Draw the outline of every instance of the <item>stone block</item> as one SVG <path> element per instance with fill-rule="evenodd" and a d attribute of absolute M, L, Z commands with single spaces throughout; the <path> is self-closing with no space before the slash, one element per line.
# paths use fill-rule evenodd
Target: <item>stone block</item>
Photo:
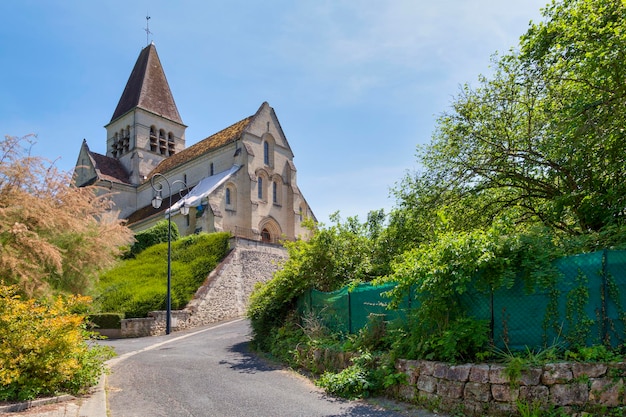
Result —
<path fill-rule="evenodd" d="M 442 379 L 447 378 L 447 374 L 449 369 L 449 365 L 445 363 L 439 362 L 434 365 L 432 374 L 434 377 Z"/>
<path fill-rule="evenodd" d="M 416 384 L 418 378 L 420 374 L 420 362 L 415 360 L 407 360 L 404 365 L 405 369 L 403 372 L 407 375 L 407 383 L 412 385 Z"/>
<path fill-rule="evenodd" d="M 530 386 L 539 385 L 542 376 L 543 370 L 540 368 L 530 368 L 522 371 L 518 382 L 521 385 Z"/>
<path fill-rule="evenodd" d="M 402 359 L 397 359 L 395 363 L 395 368 L 397 372 L 400 372 L 405 373 L 408 367 L 407 368 L 407 364 L 408 360 Z"/>
<path fill-rule="evenodd" d="M 433 376 L 435 367 L 435 366 L 440 363 L 437 362 L 422 360 L 419 365 L 420 371 L 420 375 L 422 375 Z"/>
<path fill-rule="evenodd" d="M 607 364 L 601 363 L 573 363 L 572 368 L 573 378 L 576 379 L 583 377 L 595 378 L 599 378 L 606 375 L 607 369 L 608 368 Z"/>
<path fill-rule="evenodd" d="M 491 402 L 488 409 L 484 415 L 487 416 L 509 416 L 517 412 L 517 408 L 515 404 L 511 403 L 503 402 Z"/>
<path fill-rule="evenodd" d="M 431 376 L 425 375 L 420 375 L 417 381 L 417 389 L 422 392 L 434 394 L 437 390 L 437 379 Z"/>
<path fill-rule="evenodd" d="M 469 382 L 465 384 L 463 395 L 464 402 L 469 401 L 476 401 L 485 403 L 490 401 L 492 398 L 490 386 L 489 384 L 477 382 Z"/>
<path fill-rule="evenodd" d="M 483 364 L 475 365 L 471 368 L 469 376 L 469 382 L 488 383 L 489 381 L 489 372 L 490 368 L 489 365 Z"/>
<path fill-rule="evenodd" d="M 529 403 L 538 402 L 543 404 L 547 404 L 549 400 L 549 395 L 550 395 L 548 387 L 543 385 L 538 385 L 534 386 L 521 386 L 519 392 L 519 399 L 525 401 Z"/>
<path fill-rule="evenodd" d="M 441 397 L 452 399 L 458 399 L 463 398 L 463 395 L 465 383 L 457 381 L 439 380 L 437 387 L 437 394 Z"/>
<path fill-rule="evenodd" d="M 608 365 L 607 376 L 612 377 L 622 376 L 626 376 L 626 362 L 614 362 L 616 363 L 611 363 Z"/>
<path fill-rule="evenodd" d="M 456 365 L 448 367 L 445 379 L 453 381 L 468 382 L 469 376 L 472 366 L 471 364 L 465 364 L 463 365 Z"/>
<path fill-rule="evenodd" d="M 585 382 L 575 382 L 577 383 L 563 384 L 557 384 L 550 386 L 550 398 L 552 403 L 558 406 L 577 405 L 584 405 L 589 399 L 589 388 Z"/>
<path fill-rule="evenodd" d="M 519 395 L 519 388 L 513 387 L 508 384 L 495 384 L 491 386 L 491 393 L 494 400 L 498 402 L 513 403 L 518 399 Z"/>
<path fill-rule="evenodd" d="M 508 377 L 505 372 L 505 367 L 502 365 L 491 365 L 489 373 L 489 382 L 492 384 L 507 384 L 510 382 Z"/>
<path fill-rule="evenodd" d="M 485 402 L 468 400 L 464 399 L 462 403 L 463 409 L 466 413 L 463 415 L 480 416 L 485 416 L 489 408 L 489 402 Z M 454 415 L 460 415 L 459 413 Z"/>
<path fill-rule="evenodd" d="M 610 407 L 614 407 L 622 405 L 621 397 L 624 390 L 624 383 L 623 379 L 600 378 L 602 379 L 592 379 L 589 395 L 589 401 L 594 404 Z"/>
<path fill-rule="evenodd" d="M 573 380 L 573 374 L 572 370 L 571 363 L 553 363 L 551 364 L 545 364 L 542 376 L 542 383 L 545 385 L 561 384 Z"/>

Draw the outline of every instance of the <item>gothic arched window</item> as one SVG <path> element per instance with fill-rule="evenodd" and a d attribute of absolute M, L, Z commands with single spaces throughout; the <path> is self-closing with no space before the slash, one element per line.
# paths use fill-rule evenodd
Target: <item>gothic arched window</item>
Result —
<path fill-rule="evenodd" d="M 262 177 L 258 177 L 257 190 L 257 195 L 258 199 L 262 200 L 263 198 L 263 179 Z"/>

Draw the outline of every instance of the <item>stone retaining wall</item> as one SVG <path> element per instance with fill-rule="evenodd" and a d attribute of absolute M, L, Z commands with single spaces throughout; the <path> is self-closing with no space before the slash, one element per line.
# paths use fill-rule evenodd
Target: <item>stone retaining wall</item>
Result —
<path fill-rule="evenodd" d="M 184 310 L 172 311 L 171 331 L 177 331 L 230 319 L 241 317 L 245 314 L 249 297 L 254 287 L 257 282 L 265 282 L 272 278 L 274 273 L 287 258 L 287 252 L 282 246 L 233 237 L 230 242 L 231 251 L 223 261 L 210 274 Z M 149 313 L 147 318 L 125 319 L 121 321 L 121 337 L 139 337 L 165 334 L 166 311 L 155 311 Z"/>
<path fill-rule="evenodd" d="M 453 365 L 438 362 L 399 360 L 395 363 L 397 370 L 405 374 L 407 384 L 396 387 L 395 393 L 401 400 L 433 406 L 446 411 L 462 411 L 471 415 L 509 415 L 517 412 L 517 401 L 533 404 L 552 405 L 565 408 L 573 412 L 603 408 L 611 408 L 626 405 L 624 378 L 626 374 L 626 363 L 555 363 L 528 369 L 523 371 L 518 381 L 511 382 L 507 376 L 503 365 L 489 364 L 475 364 Z"/>

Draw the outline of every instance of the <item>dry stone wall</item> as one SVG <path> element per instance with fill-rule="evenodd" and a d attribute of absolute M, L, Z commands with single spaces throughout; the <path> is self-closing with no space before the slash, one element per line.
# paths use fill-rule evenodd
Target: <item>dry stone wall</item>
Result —
<path fill-rule="evenodd" d="M 573 413 L 578 412 L 584 415 L 583 410 L 608 409 L 626 405 L 624 378 L 626 374 L 626 363 L 555 363 L 523 370 L 518 380 L 512 381 L 507 377 L 504 366 L 496 364 L 475 364 L 453 365 L 439 362 L 425 361 L 399 360 L 395 363 L 397 370 L 405 374 L 407 383 L 396 388 L 395 395 L 405 401 L 434 405 L 443 410 L 450 411 L 461 409 L 469 415 L 511 415 L 517 412 L 517 402 L 564 407 Z"/>
<path fill-rule="evenodd" d="M 250 295 L 257 282 L 267 282 L 287 258 L 287 251 L 281 246 L 238 238 L 232 238 L 230 242 L 231 251 L 228 255 L 208 277 L 202 286 L 198 290 L 188 305 L 182 311 L 172 311 L 172 330 L 177 331 L 230 319 L 241 317 L 245 314 Z M 126 319 L 121 322 L 121 337 L 139 337 L 163 334 L 165 330 L 166 311 L 150 312 L 147 318 Z"/>
<path fill-rule="evenodd" d="M 194 298 L 185 308 L 190 314 L 187 326 L 198 326 L 235 318 L 245 315 L 250 295 L 256 283 L 269 281 L 287 257 L 286 250 L 281 246 L 268 244 L 242 239 L 233 239 L 232 244 L 234 248 L 222 264 L 212 272 L 203 286 L 199 289 Z"/>

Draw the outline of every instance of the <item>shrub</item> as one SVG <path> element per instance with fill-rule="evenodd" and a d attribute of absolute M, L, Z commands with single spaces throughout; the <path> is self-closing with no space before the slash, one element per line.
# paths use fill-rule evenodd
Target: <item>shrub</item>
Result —
<path fill-rule="evenodd" d="M 439 330 L 434 330 L 429 326 L 425 326 L 414 317 L 411 317 L 407 328 L 396 333 L 396 340 L 393 347 L 393 356 L 408 359 L 424 359 L 448 362 L 467 361 L 473 360 L 479 354 L 487 350 L 489 343 L 489 328 L 487 322 L 461 316 Z"/>
<path fill-rule="evenodd" d="M 146 249 L 157 244 L 169 241 L 168 240 L 169 232 L 167 220 L 162 220 L 152 227 L 146 230 L 139 232 L 135 235 L 135 243 L 131 246 L 127 257 L 132 258 Z M 180 237 L 179 231 L 176 223 L 172 222 L 171 225 L 171 242 L 178 240 Z"/>
<path fill-rule="evenodd" d="M 88 317 L 89 324 L 97 329 L 121 329 L 121 320 L 125 318 L 123 313 L 101 313 L 99 314 L 93 314 Z"/>
<path fill-rule="evenodd" d="M 45 395 L 53 395 L 60 392 L 80 394 L 96 383 L 103 370 L 103 362 L 112 356 L 110 349 L 100 346 L 91 346 L 86 342 L 92 334 L 85 330 L 85 315 L 74 313 L 90 301 L 87 297 L 59 297 L 47 303 L 34 300 L 22 300 L 16 293 L 16 287 L 0 286 L 0 401 L 15 400 L 26 400 Z"/>
<path fill-rule="evenodd" d="M 363 351 L 357 356 L 351 359 L 353 364 L 337 373 L 327 371 L 316 381 L 316 385 L 323 388 L 330 394 L 349 399 L 364 398 L 381 393 L 385 388 L 402 382 L 404 378 L 404 374 L 396 373 L 393 365 L 390 361 L 388 355 L 375 355 L 367 351 Z"/>
<path fill-rule="evenodd" d="M 368 379 L 368 371 L 361 364 L 354 364 L 338 373 L 326 372 L 316 381 L 316 385 L 324 389 L 330 394 L 349 399 L 359 398 L 368 396 L 371 389 L 371 383 Z"/>

